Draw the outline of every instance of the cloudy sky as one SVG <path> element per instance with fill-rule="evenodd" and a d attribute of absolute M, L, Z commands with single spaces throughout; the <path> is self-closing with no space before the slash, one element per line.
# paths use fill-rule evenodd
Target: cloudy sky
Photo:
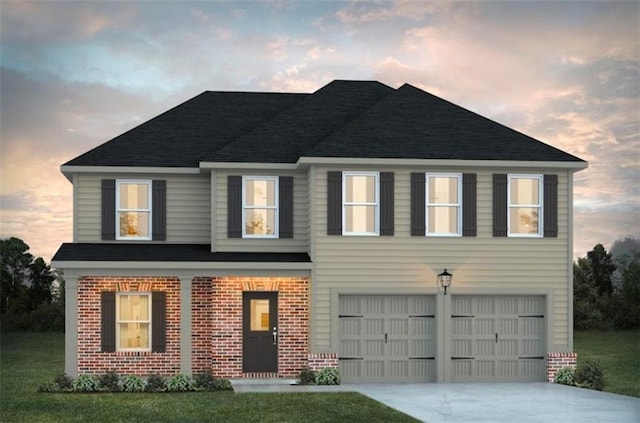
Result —
<path fill-rule="evenodd" d="M 205 90 L 313 92 L 334 79 L 378 80 L 396 88 L 405 81 L 589 161 L 589 169 L 575 175 L 575 256 L 583 256 L 599 241 L 609 248 L 614 240 L 629 235 L 640 237 L 640 76 L 640 3 L 636 1 L 484 1 L 476 2 L 256 1 L 35 2 L 2 0 L 0 30 L 1 42 L 0 237 L 19 236 L 31 246 L 31 253 L 49 260 L 60 244 L 72 240 L 72 185 L 60 174 L 59 165 Z"/>

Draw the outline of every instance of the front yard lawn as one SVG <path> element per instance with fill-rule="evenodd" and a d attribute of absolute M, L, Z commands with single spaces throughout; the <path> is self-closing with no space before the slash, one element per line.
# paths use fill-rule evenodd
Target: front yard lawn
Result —
<path fill-rule="evenodd" d="M 605 383 L 604 391 L 630 396 L 640 397 L 640 331 L 574 331 L 574 348 L 578 356 L 578 363 L 582 362 L 587 359 L 594 359 L 600 362 L 604 371 Z"/>
<path fill-rule="evenodd" d="M 232 392 L 217 392 L 138 394 L 102 394 L 38 393 L 37 389 L 42 383 L 53 380 L 64 369 L 64 335 L 59 333 L 2 333 L 0 359 L 0 421 L 4 423 L 15 422 L 182 422 L 342 422 L 417 422 L 413 418 L 383 405 L 358 393 L 279 393 L 236 394 Z"/>

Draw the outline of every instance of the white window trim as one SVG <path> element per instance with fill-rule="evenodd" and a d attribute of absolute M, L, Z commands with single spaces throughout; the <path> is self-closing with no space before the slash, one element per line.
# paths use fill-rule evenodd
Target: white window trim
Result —
<path fill-rule="evenodd" d="M 116 240 L 139 240 L 141 241 L 152 240 L 152 222 L 153 218 L 152 201 L 152 180 L 121 179 L 116 181 L 116 192 L 115 223 L 115 228 Z M 148 200 L 149 209 L 120 209 L 120 194 L 121 190 L 120 188 L 122 184 L 143 184 L 148 186 Z M 120 221 L 119 216 L 120 212 L 144 212 L 148 211 L 148 237 L 132 236 L 120 236 Z"/>
<path fill-rule="evenodd" d="M 462 236 L 462 173 L 425 173 L 425 236 L 434 237 L 458 237 Z M 446 203 L 448 204 L 441 203 L 433 204 L 429 203 L 429 177 L 444 177 L 451 178 L 455 177 L 457 180 L 457 203 Z M 429 206 L 442 207 L 457 207 L 457 232 L 453 233 L 429 232 Z"/>
<path fill-rule="evenodd" d="M 543 179 L 543 175 L 539 174 L 508 174 L 507 195 L 507 223 L 508 237 L 523 238 L 539 238 L 543 237 L 543 212 L 543 201 L 544 195 L 543 190 L 544 186 Z M 525 207 L 538 208 L 538 232 L 533 234 L 511 233 L 511 223 L 510 208 L 523 208 Z M 511 181 L 514 179 L 538 179 L 538 204 L 526 204 L 512 205 L 511 200 Z"/>
<path fill-rule="evenodd" d="M 270 239 L 279 238 L 279 176 L 243 176 L 242 181 L 242 238 L 255 239 Z M 257 235 L 246 233 L 246 209 L 271 209 L 275 210 L 274 217 L 274 227 L 273 234 Z M 274 181 L 274 194 L 275 206 L 248 206 L 246 203 L 246 181 L 257 181 Z"/>
<path fill-rule="evenodd" d="M 116 292 L 116 314 L 115 318 L 116 332 L 116 351 L 133 351 L 150 352 L 152 349 L 152 315 L 152 296 L 150 292 L 142 292 L 133 291 L 129 292 Z M 148 321 L 140 320 L 137 322 L 143 323 L 148 322 L 148 348 L 124 348 L 120 346 L 120 323 L 126 323 L 126 321 L 120 321 L 119 318 L 120 298 L 123 296 L 134 296 L 132 295 L 143 296 L 148 296 L 148 312 L 149 316 Z"/>
<path fill-rule="evenodd" d="M 379 236 L 380 228 L 380 172 L 343 171 L 342 176 L 342 235 L 347 236 Z M 367 203 L 354 202 L 348 203 L 346 200 L 346 182 L 348 176 L 373 176 L 375 179 L 375 197 L 376 201 L 372 203 L 367 202 Z M 346 229 L 346 206 L 374 206 L 374 232 L 348 232 Z"/>

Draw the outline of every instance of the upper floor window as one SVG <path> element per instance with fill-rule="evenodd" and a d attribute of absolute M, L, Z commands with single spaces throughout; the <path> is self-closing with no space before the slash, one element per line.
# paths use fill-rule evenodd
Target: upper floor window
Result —
<path fill-rule="evenodd" d="M 509 236 L 542 236 L 542 195 L 543 179 L 542 175 L 508 175 L 508 232 Z"/>
<path fill-rule="evenodd" d="M 427 235 L 444 236 L 457 236 L 461 235 L 461 225 L 462 201 L 461 196 L 462 192 L 461 181 L 462 178 L 460 174 L 436 174 L 426 173 L 426 229 Z"/>
<path fill-rule="evenodd" d="M 379 235 L 379 173 L 375 172 L 343 172 L 343 235 Z"/>
<path fill-rule="evenodd" d="M 116 350 L 121 351 L 131 350 L 142 351 L 151 351 L 151 293 L 137 293 L 118 293 L 116 296 L 116 340 L 117 338 Z"/>
<path fill-rule="evenodd" d="M 116 239 L 136 239 L 147 240 L 151 239 L 151 204 L 152 182 L 140 180 L 118 180 L 116 184 L 116 220 L 117 224 Z"/>
<path fill-rule="evenodd" d="M 243 180 L 243 237 L 257 237 L 278 238 L 278 202 L 279 198 L 278 189 L 279 184 L 277 176 L 267 177 L 261 177 L 245 176 Z"/>

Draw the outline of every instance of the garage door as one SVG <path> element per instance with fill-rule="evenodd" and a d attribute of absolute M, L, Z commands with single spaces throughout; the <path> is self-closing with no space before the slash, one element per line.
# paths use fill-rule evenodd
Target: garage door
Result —
<path fill-rule="evenodd" d="M 434 357 L 435 353 L 435 301 L 433 296 L 402 296 L 346 295 L 339 297 L 339 367 L 343 380 L 350 383 L 367 382 L 388 382 L 435 381 Z"/>
<path fill-rule="evenodd" d="M 545 380 L 546 375 L 545 354 L 545 299 L 540 296 L 452 296 L 452 346 L 451 351 L 452 381 L 512 381 Z"/>

